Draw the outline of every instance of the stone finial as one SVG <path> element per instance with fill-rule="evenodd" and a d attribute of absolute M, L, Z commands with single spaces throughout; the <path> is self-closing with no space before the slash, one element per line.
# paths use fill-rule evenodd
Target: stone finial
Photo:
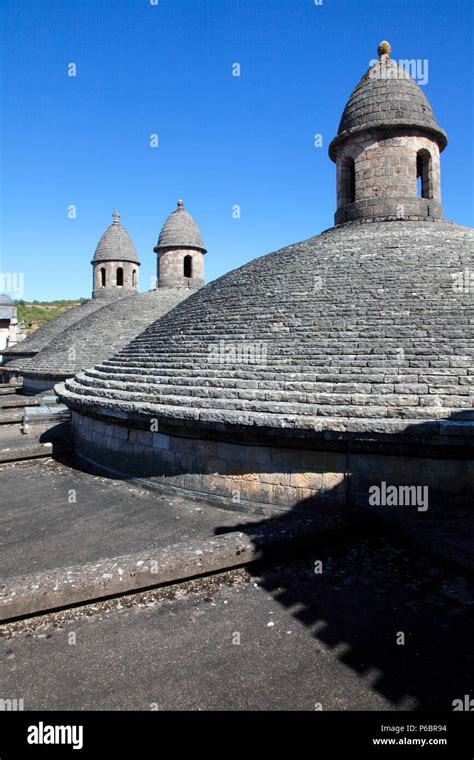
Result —
<path fill-rule="evenodd" d="M 179 209 L 183 209 L 184 207 L 184 201 L 181 199 L 180 198 L 177 202 L 177 205 Z"/>
<path fill-rule="evenodd" d="M 391 46 L 389 42 L 384 40 L 385 41 L 381 41 L 377 49 L 377 53 L 379 57 L 385 56 L 389 57 L 391 52 Z"/>
<path fill-rule="evenodd" d="M 120 213 L 116 210 L 114 210 L 114 212 L 112 214 L 114 220 L 114 224 L 118 224 L 120 219 Z"/>

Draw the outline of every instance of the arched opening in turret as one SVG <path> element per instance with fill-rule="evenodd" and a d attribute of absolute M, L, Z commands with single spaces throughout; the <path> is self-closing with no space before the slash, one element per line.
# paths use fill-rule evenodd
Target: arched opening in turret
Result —
<path fill-rule="evenodd" d="M 100 270 L 100 285 L 101 287 L 105 287 L 106 285 L 106 271 L 104 267 L 103 266 Z"/>
<path fill-rule="evenodd" d="M 349 165 L 350 181 L 350 203 L 351 203 L 355 202 L 355 164 L 353 159 L 351 159 L 350 166 Z"/>
<path fill-rule="evenodd" d="M 183 274 L 185 278 L 192 278 L 192 256 L 187 254 L 184 258 L 183 270 Z"/>
<path fill-rule="evenodd" d="M 425 199 L 429 199 L 433 197 L 431 176 L 432 164 L 432 160 L 430 152 L 426 149 L 422 149 L 418 151 L 416 159 L 417 187 L 418 197 Z"/>
<path fill-rule="evenodd" d="M 124 268 L 120 267 L 116 269 L 116 283 L 117 287 L 123 287 L 123 269 Z"/>
<path fill-rule="evenodd" d="M 353 157 L 345 157 L 342 161 L 340 171 L 340 200 L 339 205 L 340 207 L 351 204 L 355 202 L 356 189 L 355 172 L 355 165 Z"/>
<path fill-rule="evenodd" d="M 135 288 L 137 287 L 137 271 L 135 268 L 132 273 L 132 287 Z"/>

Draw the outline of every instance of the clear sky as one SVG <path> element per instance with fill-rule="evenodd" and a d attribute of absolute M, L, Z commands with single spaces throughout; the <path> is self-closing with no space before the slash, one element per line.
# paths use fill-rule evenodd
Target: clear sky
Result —
<path fill-rule="evenodd" d="M 346 101 L 375 56 L 380 39 L 391 41 L 393 58 L 428 60 L 429 77 L 423 88 L 450 142 L 442 157 L 442 192 L 446 217 L 461 224 L 473 225 L 473 5 L 471 0 L 325 0 L 319 5 L 313 0 L 157 0 L 87 0 L 1 0 L 2 127 L 1 272 L 24 272 L 24 298 L 43 300 L 91 296 L 90 259 L 116 207 L 142 261 L 140 290 L 148 290 L 157 265 L 153 249 L 163 222 L 181 197 L 201 228 L 207 248 L 206 277 L 208 281 L 260 255 L 315 235 L 332 225 L 335 208 L 335 167 L 326 154 Z M 234 62 L 241 64 L 241 77 L 231 76 Z M 150 135 L 157 133 L 160 147 L 150 148 Z M 77 207 L 77 219 L 67 218 L 70 204 Z M 322 134 L 323 148 L 313 146 L 316 133 Z M 76 63 L 76 77 L 67 76 L 69 63 Z M 241 219 L 233 219 L 233 206 L 240 205 Z"/>

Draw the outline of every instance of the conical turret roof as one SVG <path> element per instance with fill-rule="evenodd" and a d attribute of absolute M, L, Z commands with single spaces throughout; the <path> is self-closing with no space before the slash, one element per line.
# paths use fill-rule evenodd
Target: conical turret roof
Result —
<path fill-rule="evenodd" d="M 445 132 L 437 123 L 430 104 L 421 88 L 411 77 L 402 63 L 389 58 L 390 47 L 388 43 L 384 42 L 379 45 L 379 57 L 362 78 L 354 90 L 347 103 L 340 122 L 337 135 L 330 145 L 329 152 L 331 159 L 335 160 L 340 145 L 347 139 L 365 131 L 387 127 L 414 128 L 431 134 L 436 139 L 441 151 L 447 146 L 447 137 Z"/>
<path fill-rule="evenodd" d="M 114 260 L 115 261 L 129 261 L 139 263 L 138 257 L 132 241 L 128 233 L 119 221 L 120 215 L 116 210 L 113 213 L 114 222 L 108 228 L 102 236 L 98 244 L 93 258 L 93 262 Z"/>
<path fill-rule="evenodd" d="M 190 214 L 184 208 L 184 204 L 182 200 L 178 200 L 177 204 L 178 208 L 168 217 L 164 224 L 160 233 L 158 241 L 154 251 L 158 253 L 161 249 L 178 248 L 192 248 L 200 250 L 205 254 L 206 251 L 200 230 L 197 224 Z"/>

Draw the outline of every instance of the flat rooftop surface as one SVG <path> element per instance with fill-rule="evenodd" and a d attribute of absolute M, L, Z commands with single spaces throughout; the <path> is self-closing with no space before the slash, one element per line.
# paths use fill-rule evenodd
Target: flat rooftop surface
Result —
<path fill-rule="evenodd" d="M 452 701 L 472 692 L 474 657 L 472 647 L 473 579 L 379 537 L 321 549 L 317 554 L 288 565 L 240 570 L 2 626 L 0 642 L 0 678 L 3 696 L 24 698 L 24 709 L 69 710 L 316 710 L 453 710 Z M 314 573 L 319 561 L 322 572 Z"/>
<path fill-rule="evenodd" d="M 20 451 L 36 444 L 48 442 L 56 443 L 60 441 L 65 441 L 70 438 L 70 425 L 66 422 L 54 422 L 48 421 L 43 425 L 29 425 L 27 434 L 22 432 L 20 421 L 7 424 L 0 424 L 0 453 L 6 449 L 13 449 Z"/>
<path fill-rule="evenodd" d="M 20 427 L 20 423 L 14 423 L 10 424 L 4 424 L 0 425 L 0 449 L 15 448 L 26 445 L 31 442 L 36 442 L 40 439 L 38 435 L 25 435 L 21 433 Z"/>
<path fill-rule="evenodd" d="M 245 525 L 261 518 L 201 504 L 175 496 L 170 496 L 143 489 L 126 481 L 96 476 L 70 465 L 62 464 L 51 458 L 0 465 L 0 578 L 56 568 L 146 550 L 152 547 L 164 547 L 190 539 L 209 538 L 222 529 L 229 530 L 236 525 Z"/>
<path fill-rule="evenodd" d="M 117 480 L 92 474 L 73 461 L 73 457 L 66 455 L 64 463 L 48 458 L 0 464 L 0 578 L 46 570 L 167 546 L 193 539 L 206 538 L 232 530 L 247 532 L 247 528 L 255 524 L 270 529 L 280 527 L 293 514 L 284 512 L 281 520 L 263 518 L 254 514 L 226 509 L 193 500 L 185 495 L 161 493 L 139 485 L 139 481 Z M 448 503 L 421 512 L 411 508 L 372 508 L 366 512 L 378 520 L 380 533 L 388 535 L 400 533 L 405 540 L 442 558 L 474 570 L 474 510 L 470 507 L 453 507 Z M 34 435 L 21 435 L 18 426 L 0 426 L 0 448 L 30 446 L 39 439 Z M 329 519 L 350 520 L 350 510 L 330 506 L 326 510 Z M 41 435 L 41 440 L 51 439 L 51 431 Z M 323 510 L 318 510 L 317 519 L 325 520 Z"/>

